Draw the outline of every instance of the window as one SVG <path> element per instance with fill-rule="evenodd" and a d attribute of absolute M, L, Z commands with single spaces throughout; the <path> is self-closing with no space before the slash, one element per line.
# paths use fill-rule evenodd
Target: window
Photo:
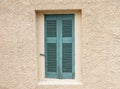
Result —
<path fill-rule="evenodd" d="M 50 78 L 67 79 L 74 79 L 75 77 L 75 72 L 74 53 L 75 55 L 74 50 L 74 14 L 52 14 L 50 15 L 45 15 L 45 76 L 46 78 Z"/>
<path fill-rule="evenodd" d="M 82 42 L 83 44 L 82 39 L 82 14 L 81 10 L 42 10 L 40 11 L 36 11 L 36 53 L 37 63 L 37 67 L 38 73 L 37 71 L 38 79 L 38 86 L 45 85 L 78 85 L 83 83 L 81 82 L 82 76 Z M 60 57 L 64 56 L 63 55 L 63 44 L 65 48 L 66 47 L 63 42 L 64 41 L 68 46 L 67 42 L 72 44 L 72 72 L 68 72 L 62 71 L 62 60 L 60 60 Z M 52 45 L 49 48 L 53 47 L 54 49 L 54 45 L 56 45 L 55 50 L 54 50 L 56 54 L 55 62 L 56 66 L 53 72 L 49 69 L 49 71 L 48 72 L 47 61 L 47 42 L 49 46 Z M 66 25 L 68 26 L 64 21 L 68 19 L 72 21 L 72 34 L 71 32 L 72 37 L 68 36 L 63 36 L 63 32 L 62 30 L 65 30 L 61 27 Z M 55 28 L 56 30 L 48 30 L 50 31 L 48 37 L 47 34 L 47 29 L 51 26 Z M 48 23 L 49 21 L 54 20 L 52 23 L 56 24 L 54 25 L 49 24 L 51 25 L 49 26 Z M 40 54 L 45 54 L 45 56 L 40 56 Z M 65 33 L 69 33 L 68 30 L 66 31 L 64 31 Z M 50 44 L 48 43 L 56 43 L 54 44 Z M 54 33 L 50 34 L 51 31 Z M 62 39 L 62 42 L 59 40 Z M 63 25 L 63 21 L 64 23 L 64 25 Z M 53 52 L 52 50 L 51 54 Z M 47 28 L 47 24 L 48 26 Z M 63 27 L 65 28 L 67 27 Z M 63 29 L 61 30 L 59 29 Z M 61 47 L 61 51 L 60 49 Z M 66 51 L 68 51 L 67 49 Z M 61 54 L 62 56 L 60 56 Z M 52 35 L 54 36 L 51 36 Z M 71 42 L 70 41 L 71 39 Z M 62 46 L 59 46 L 60 45 Z M 65 53 L 65 50 L 64 51 Z"/>

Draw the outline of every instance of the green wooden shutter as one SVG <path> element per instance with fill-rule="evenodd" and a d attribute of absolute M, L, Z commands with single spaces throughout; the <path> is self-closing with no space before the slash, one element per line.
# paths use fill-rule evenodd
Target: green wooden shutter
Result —
<path fill-rule="evenodd" d="M 62 18 L 62 77 L 65 78 L 70 79 L 74 78 L 75 73 L 73 72 L 75 71 L 74 68 L 74 15 L 63 15 Z"/>
<path fill-rule="evenodd" d="M 75 73 L 74 72 L 74 15 L 45 15 L 45 47 L 46 57 L 45 55 L 46 62 L 45 60 L 46 64 L 45 63 L 46 70 L 46 77 L 51 78 L 69 79 L 75 78 L 74 77 Z"/>
<path fill-rule="evenodd" d="M 58 67 L 57 60 L 57 17 L 53 15 L 46 15 L 45 18 L 45 76 L 49 78 L 58 78 L 58 74 L 57 65 Z"/>

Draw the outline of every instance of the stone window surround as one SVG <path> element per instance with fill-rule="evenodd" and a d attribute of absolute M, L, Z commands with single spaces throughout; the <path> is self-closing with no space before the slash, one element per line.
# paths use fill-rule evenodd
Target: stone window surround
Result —
<path fill-rule="evenodd" d="M 38 74 L 37 72 L 38 76 L 38 85 L 80 85 L 82 84 L 81 79 L 82 79 L 81 76 L 82 76 L 81 72 L 82 68 L 81 69 L 82 65 L 81 67 L 82 61 L 82 55 L 81 57 L 82 51 L 82 47 L 81 49 L 82 43 L 82 34 L 81 36 L 82 30 L 82 15 L 81 10 L 46 10 L 38 11 L 38 10 L 34 13 L 36 13 L 36 34 L 37 46 L 36 50 L 37 48 L 37 62 Z M 40 56 L 41 53 L 44 54 L 44 14 L 75 14 L 75 79 L 59 79 L 45 78 L 45 60 L 44 56 Z"/>

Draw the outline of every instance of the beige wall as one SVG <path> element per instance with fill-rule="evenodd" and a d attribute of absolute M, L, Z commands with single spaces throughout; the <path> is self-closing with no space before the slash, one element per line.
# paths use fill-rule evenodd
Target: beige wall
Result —
<path fill-rule="evenodd" d="M 0 0 L 0 89 L 120 89 L 120 1 L 118 0 L 43 0 Z M 39 71 L 38 70 L 38 51 L 37 47 L 38 43 L 38 33 L 36 27 L 36 11 L 49 10 L 82 10 L 82 21 L 81 38 L 77 38 L 81 41 L 81 66 L 80 70 L 81 72 L 81 79 L 82 85 L 53 85 L 42 85 L 38 86 Z"/>

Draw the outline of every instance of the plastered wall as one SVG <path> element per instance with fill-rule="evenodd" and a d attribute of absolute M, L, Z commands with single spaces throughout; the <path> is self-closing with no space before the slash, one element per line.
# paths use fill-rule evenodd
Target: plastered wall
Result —
<path fill-rule="evenodd" d="M 0 0 L 0 89 L 120 89 L 120 1 L 118 0 L 43 0 Z M 82 41 L 81 50 L 82 50 L 81 57 L 82 62 L 81 63 L 81 77 L 82 85 L 43 85 L 39 86 L 37 85 L 38 81 L 38 74 L 37 65 L 38 61 L 37 56 L 37 42 L 36 19 L 36 15 L 35 11 L 48 10 L 82 10 L 82 20 L 81 43 Z"/>

